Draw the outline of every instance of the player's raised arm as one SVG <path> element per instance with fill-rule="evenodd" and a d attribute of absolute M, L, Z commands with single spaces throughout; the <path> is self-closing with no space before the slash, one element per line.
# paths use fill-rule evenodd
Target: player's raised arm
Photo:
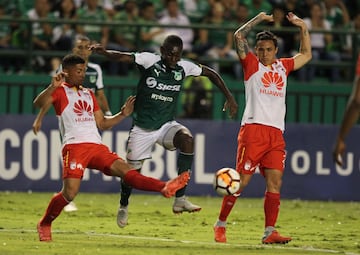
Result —
<path fill-rule="evenodd" d="M 305 64 L 311 60 L 312 56 L 311 44 L 310 37 L 306 23 L 301 19 L 297 16 L 291 12 L 289 12 L 286 17 L 292 24 L 300 28 L 300 44 L 299 53 L 294 56 L 294 70 L 296 70 L 300 68 L 305 65 Z"/>
<path fill-rule="evenodd" d="M 68 74 L 64 72 L 60 72 L 52 77 L 52 81 L 50 85 L 45 89 L 34 99 L 33 104 L 36 107 L 42 108 L 44 105 L 51 104 L 52 99 L 51 96 L 51 95 L 57 87 L 60 87 L 64 81 L 64 77 Z"/>
<path fill-rule="evenodd" d="M 95 53 L 102 55 L 110 59 L 117 61 L 130 63 L 134 62 L 134 57 L 132 53 L 130 52 L 124 52 L 113 50 L 107 50 L 100 44 L 94 44 L 89 47 L 89 49 Z"/>
<path fill-rule="evenodd" d="M 260 13 L 236 30 L 234 34 L 235 44 L 236 50 L 238 55 L 240 59 L 244 59 L 249 51 L 249 46 L 246 37 L 253 27 L 263 21 L 267 21 L 269 22 L 273 21 L 273 17 L 272 15 L 268 15 L 264 12 L 260 12 Z"/>

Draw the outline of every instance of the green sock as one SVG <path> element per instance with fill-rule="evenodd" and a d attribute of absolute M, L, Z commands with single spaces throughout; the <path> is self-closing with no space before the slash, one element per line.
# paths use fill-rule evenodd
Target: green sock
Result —
<path fill-rule="evenodd" d="M 180 152 L 178 158 L 177 162 L 178 168 L 178 175 L 186 171 L 191 171 L 191 167 L 193 162 L 194 154 L 192 153 L 184 153 Z M 176 197 L 180 197 L 185 195 L 186 186 L 176 192 Z"/>

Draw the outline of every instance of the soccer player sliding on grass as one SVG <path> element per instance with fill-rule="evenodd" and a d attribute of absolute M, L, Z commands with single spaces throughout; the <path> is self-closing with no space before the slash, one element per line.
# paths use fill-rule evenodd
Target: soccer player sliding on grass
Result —
<path fill-rule="evenodd" d="M 309 33 L 304 21 L 291 12 L 287 14 L 287 19 L 294 25 L 300 28 L 300 49 L 298 54 L 291 58 L 276 58 L 278 49 L 276 36 L 268 30 L 256 34 L 255 54 L 251 52 L 246 37 L 253 27 L 263 21 L 272 22 L 274 16 L 261 12 L 241 27 L 234 33 L 236 49 L 244 71 L 244 79 L 246 102 L 238 138 L 236 169 L 241 174 L 241 186 L 237 195 L 224 196 L 219 217 L 214 226 L 215 242 L 226 242 L 226 221 L 235 203 L 237 198 L 249 183 L 258 166 L 261 173 L 265 178 L 266 186 L 264 203 L 265 221 L 265 229 L 262 243 L 266 244 L 279 243 L 288 243 L 292 238 L 282 236 L 276 231 L 275 226 L 279 212 L 280 202 L 280 191 L 286 154 L 283 134 L 285 126 L 285 100 L 287 81 L 287 77 L 292 70 L 297 70 L 306 64 L 312 57 Z"/>
<path fill-rule="evenodd" d="M 86 70 L 86 62 L 82 57 L 72 54 L 64 57 L 62 63 L 63 72 L 54 76 L 50 85 L 37 96 L 34 101 L 34 105 L 43 109 L 48 109 L 49 105 L 53 105 L 59 121 L 59 126 L 62 142 L 63 186 L 61 191 L 52 197 L 44 215 L 38 223 L 37 228 L 40 241 L 52 241 L 51 226 L 52 222 L 61 212 L 68 203 L 73 200 L 79 191 L 82 177 L 86 168 L 97 169 L 107 175 L 120 177 L 127 184 L 137 189 L 148 191 L 154 191 L 159 192 L 166 197 L 171 197 L 180 189 L 186 185 L 189 179 L 189 173 L 187 170 L 174 179 L 167 182 L 148 177 L 142 175 L 102 143 L 98 129 L 105 130 L 110 128 L 119 123 L 133 112 L 134 104 L 136 99 L 133 95 L 128 98 L 118 113 L 111 116 L 104 116 L 95 98 L 94 92 L 92 90 L 82 87 Z"/>

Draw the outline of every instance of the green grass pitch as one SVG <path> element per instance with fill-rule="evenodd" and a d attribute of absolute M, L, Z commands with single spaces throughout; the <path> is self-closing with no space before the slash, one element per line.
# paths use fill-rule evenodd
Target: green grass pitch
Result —
<path fill-rule="evenodd" d="M 198 213 L 174 215 L 171 208 L 174 199 L 168 199 L 156 194 L 143 195 L 135 194 L 131 197 L 129 209 L 129 224 L 121 230 L 116 224 L 116 216 L 119 194 L 80 193 L 75 200 L 79 210 L 75 212 L 62 212 L 53 224 L 53 241 L 48 243 L 39 242 L 36 230 L 36 224 L 41 217 L 52 195 L 51 193 L 36 193 L 0 192 L 0 255 L 36 255 L 40 254 L 53 255 L 67 254 L 72 255 L 106 254 L 147 255 L 169 255 L 214 254 L 223 255 L 248 254 L 285 255 L 298 254 L 337 254 L 360 255 L 360 202 L 343 202 L 282 200 L 279 218 L 276 226 L 281 234 L 292 236 L 293 241 L 285 245 L 261 245 L 261 238 L 263 231 L 263 203 L 262 199 L 239 198 L 228 220 L 227 234 L 228 244 L 214 243 L 212 226 L 217 218 L 221 203 L 221 197 L 191 197 L 191 201 L 202 206 L 202 210 Z"/>

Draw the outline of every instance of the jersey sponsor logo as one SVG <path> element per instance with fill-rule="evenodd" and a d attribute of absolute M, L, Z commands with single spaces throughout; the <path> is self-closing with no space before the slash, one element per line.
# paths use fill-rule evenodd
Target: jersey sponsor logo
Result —
<path fill-rule="evenodd" d="M 169 85 L 159 82 L 153 77 L 148 77 L 146 80 L 146 85 L 150 88 L 154 88 L 158 90 L 167 91 L 180 91 L 181 85 Z"/>
<path fill-rule="evenodd" d="M 79 117 L 74 119 L 76 120 L 74 121 L 79 122 L 94 121 L 93 115 L 92 108 L 86 101 L 78 100 L 79 101 L 75 102 L 73 109 L 74 113 Z M 83 115 L 86 114 L 85 116 Z"/>
<path fill-rule="evenodd" d="M 173 97 L 169 97 L 153 93 L 152 92 L 151 99 L 164 101 L 165 102 L 173 102 Z"/>
<path fill-rule="evenodd" d="M 281 76 L 279 73 L 273 72 L 266 72 L 261 79 L 262 83 L 265 88 L 260 88 L 260 93 L 274 96 L 279 97 L 283 97 L 285 96 L 284 92 L 281 92 L 284 86 L 284 82 Z M 277 91 L 271 88 L 275 87 L 277 90 Z"/>

